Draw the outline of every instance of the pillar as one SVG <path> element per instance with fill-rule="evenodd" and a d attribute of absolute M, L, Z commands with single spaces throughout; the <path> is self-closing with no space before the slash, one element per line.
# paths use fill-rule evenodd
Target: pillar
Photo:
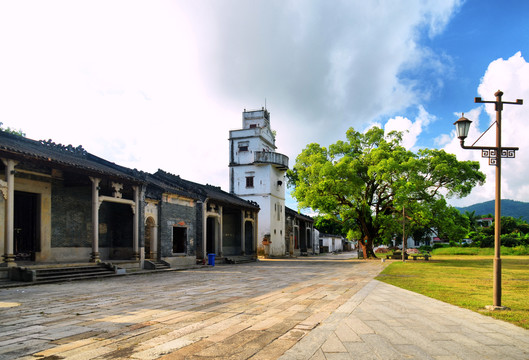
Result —
<path fill-rule="evenodd" d="M 150 229 L 151 231 L 151 254 L 149 254 L 153 259 L 157 260 L 158 258 L 158 224 L 156 224 Z"/>
<path fill-rule="evenodd" d="M 133 186 L 134 194 L 134 204 L 132 208 L 133 210 L 133 260 L 139 260 L 140 256 L 139 251 L 139 216 L 140 212 L 139 205 L 139 186 Z"/>
<path fill-rule="evenodd" d="M 207 201 L 208 203 L 207 198 L 202 204 L 202 254 L 202 258 L 203 260 L 207 259 Z"/>
<path fill-rule="evenodd" d="M 245 210 L 241 210 L 241 251 L 242 255 L 245 255 Z"/>
<path fill-rule="evenodd" d="M 99 205 L 100 207 L 99 198 L 99 184 L 101 180 L 100 178 L 89 177 L 92 182 L 92 228 L 93 232 L 92 245 L 92 250 L 90 262 L 100 262 L 99 243 Z"/>
<path fill-rule="evenodd" d="M 14 241 L 14 190 L 15 172 L 14 167 L 19 163 L 11 159 L 2 159 L 2 160 L 6 167 L 7 193 L 5 197 L 6 203 L 5 219 L 6 217 L 5 232 L 5 238 L 4 261 L 8 266 L 15 266 Z"/>
<path fill-rule="evenodd" d="M 254 239 L 253 240 L 253 252 L 256 256 L 257 255 L 258 243 L 258 228 L 259 230 L 258 223 L 258 212 L 257 210 L 254 214 L 254 219 L 255 219 L 254 223 L 253 234 Z"/>
<path fill-rule="evenodd" d="M 221 206 L 219 206 L 219 215 L 220 213 L 219 219 L 220 225 L 219 230 L 220 234 L 219 239 L 219 257 L 222 257 L 223 255 L 223 207 Z"/>

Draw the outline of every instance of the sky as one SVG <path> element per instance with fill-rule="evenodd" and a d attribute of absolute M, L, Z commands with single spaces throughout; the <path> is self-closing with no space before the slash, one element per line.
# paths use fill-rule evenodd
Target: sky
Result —
<path fill-rule="evenodd" d="M 474 96 L 493 101 L 495 92 L 501 88 L 505 102 L 524 98 L 525 105 L 504 105 L 502 128 L 503 146 L 520 147 L 515 158 L 502 161 L 502 198 L 529 202 L 529 142 L 525 141 L 529 134 L 529 14 L 529 1 L 517 0 L 431 0 L 371 0 L 290 0 L 54 1 L 0 0 L 0 121 L 4 126 L 23 130 L 29 138 L 82 146 L 89 152 L 124 166 L 150 172 L 162 169 L 192 181 L 216 185 L 228 191 L 228 131 L 241 128 L 243 110 L 266 108 L 271 112 L 271 126 L 277 133 L 277 151 L 290 157 L 290 167 L 306 145 L 315 142 L 325 147 L 345 138 L 347 128 L 363 131 L 375 125 L 405 132 L 403 145 L 410 149 L 437 148 L 456 154 L 459 160 L 478 160 L 488 180 L 465 198 L 448 200 L 453 206 L 465 206 L 494 199 L 494 169 L 479 151 L 461 149 L 452 124 L 464 113 L 473 123 L 466 145 L 471 145 L 495 120 L 494 105 L 474 104 Z M 494 127 L 476 145 L 495 146 Z M 287 205 L 296 209 L 295 201 L 288 195 Z"/>

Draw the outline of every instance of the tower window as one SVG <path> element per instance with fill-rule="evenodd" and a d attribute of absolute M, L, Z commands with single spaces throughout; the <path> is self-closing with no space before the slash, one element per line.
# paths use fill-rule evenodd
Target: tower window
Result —
<path fill-rule="evenodd" d="M 239 152 L 248 151 L 249 147 L 249 142 L 247 141 L 243 141 L 245 142 L 239 142 L 238 145 Z"/>
<path fill-rule="evenodd" d="M 249 188 L 253 188 L 254 186 L 254 176 L 247 176 L 246 179 L 246 187 Z"/>

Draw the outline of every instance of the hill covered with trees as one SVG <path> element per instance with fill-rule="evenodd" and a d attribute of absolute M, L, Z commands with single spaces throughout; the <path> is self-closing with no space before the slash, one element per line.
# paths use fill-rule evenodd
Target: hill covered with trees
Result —
<path fill-rule="evenodd" d="M 509 216 L 517 219 L 520 218 L 529 223 L 529 203 L 525 202 L 518 201 L 506 199 L 502 199 L 501 206 L 501 212 L 502 216 Z M 495 209 L 495 200 L 484 202 L 465 207 L 456 207 L 463 215 L 466 212 L 472 212 L 474 211 L 476 215 L 486 215 L 490 214 L 494 215 Z"/>

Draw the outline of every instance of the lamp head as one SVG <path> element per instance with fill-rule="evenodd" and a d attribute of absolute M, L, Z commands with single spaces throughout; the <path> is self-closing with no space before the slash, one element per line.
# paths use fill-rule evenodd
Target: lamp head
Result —
<path fill-rule="evenodd" d="M 453 124 L 457 127 L 456 128 L 457 135 L 460 140 L 464 141 L 468 134 L 471 122 L 473 122 L 464 117 L 464 113 L 463 113 L 461 118 L 460 118 Z"/>

